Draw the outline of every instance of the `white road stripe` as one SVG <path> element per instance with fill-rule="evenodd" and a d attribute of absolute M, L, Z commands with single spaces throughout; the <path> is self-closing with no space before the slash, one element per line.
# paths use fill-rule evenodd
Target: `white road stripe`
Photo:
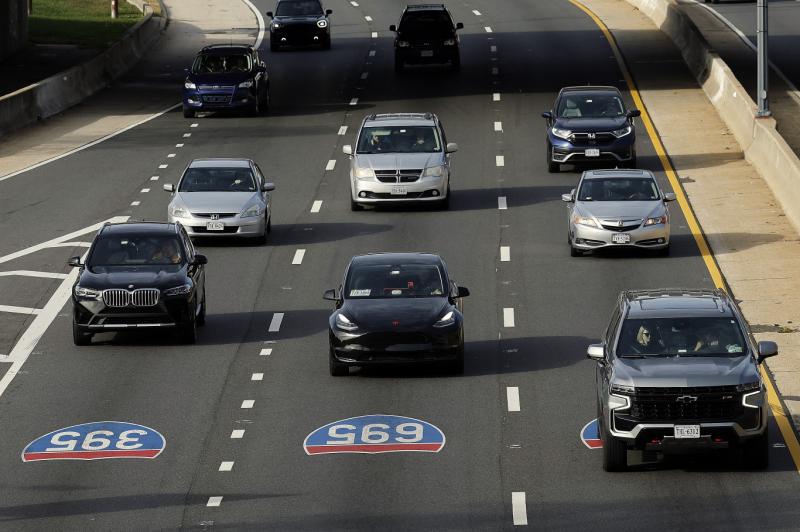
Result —
<path fill-rule="evenodd" d="M 142 189 L 141 189 L 140 193 L 149 193 L 150 191 L 150 189 L 148 188 L 144 188 Z"/>
<path fill-rule="evenodd" d="M 169 153 L 167 157 L 168 158 L 173 158 L 177 155 L 174 153 Z"/>
<path fill-rule="evenodd" d="M 187 138 L 191 137 L 192 134 L 190 133 L 185 133 L 181 136 L 183 136 L 183 138 Z"/>
<path fill-rule="evenodd" d="M 130 204 L 130 206 L 139 206 L 141 202 L 139 201 L 132 201 Z"/>
<path fill-rule="evenodd" d="M 252 409 L 254 406 L 254 400 L 243 400 L 240 408 L 243 409 Z"/>
<path fill-rule="evenodd" d="M 270 348 L 263 348 L 262 350 L 261 348 L 259 355 L 262 356 L 270 356 L 272 353 L 272 349 Z"/>
<path fill-rule="evenodd" d="M 492 28 L 488 26 L 487 26 L 484 28 L 486 33 L 492 33 Z"/>
<path fill-rule="evenodd" d="M 373 20 L 371 16 L 366 16 L 364 17 L 367 22 L 371 22 Z"/>
<path fill-rule="evenodd" d="M 297 249 L 292 260 L 292 264 L 295 265 L 301 265 L 306 251 L 305 249 Z"/>
<path fill-rule="evenodd" d="M 352 98 L 348 105 L 354 106 L 358 104 L 358 102 L 359 98 L 358 97 Z"/>
<path fill-rule="evenodd" d="M 503 326 L 509 328 L 515 327 L 515 323 L 514 308 L 503 308 Z"/>
<path fill-rule="evenodd" d="M 507 396 L 508 412 L 519 412 L 520 410 L 519 387 L 507 387 Z"/>
<path fill-rule="evenodd" d="M 500 261 L 503 262 L 508 262 L 511 260 L 510 257 L 510 247 L 508 246 L 501 246 L 500 249 Z"/>
<path fill-rule="evenodd" d="M 253 373 L 251 377 L 251 381 L 263 381 L 264 373 Z"/>
<path fill-rule="evenodd" d="M 218 471 L 223 472 L 228 472 L 232 471 L 234 463 L 233 461 L 224 461 L 220 463 L 220 465 Z"/>
<path fill-rule="evenodd" d="M 500 93 L 493 93 L 492 97 L 493 101 L 499 101 L 501 100 L 501 96 Z"/>
<path fill-rule="evenodd" d="M 155 175 L 153 176 L 151 176 L 150 180 L 153 181 L 158 181 L 160 177 L 161 176 Z"/>
<path fill-rule="evenodd" d="M 199 123 L 193 123 L 189 126 L 192 128 L 197 128 L 199 125 Z"/>
<path fill-rule="evenodd" d="M 41 313 L 43 309 L 34 308 L 28 307 L 22 307 L 10 305 L 0 305 L 0 312 L 4 312 L 20 314 L 33 315 L 37 315 Z"/>
<path fill-rule="evenodd" d="M 330 171 L 334 170 L 336 164 L 336 160 L 332 159 L 328 161 L 328 162 L 325 169 L 326 171 Z"/>
<path fill-rule="evenodd" d="M 369 57 L 374 57 L 376 55 L 376 51 L 374 50 L 370 50 L 369 55 L 368 53 Z"/>
<path fill-rule="evenodd" d="M 373 38 L 377 38 L 378 36 L 378 32 L 372 32 L 371 37 Z"/>
<path fill-rule="evenodd" d="M 323 202 L 322 200 L 315 200 L 312 205 L 310 212 L 312 213 L 316 213 L 320 212 Z"/>
<path fill-rule="evenodd" d="M 498 209 L 501 210 L 506 210 L 507 208 L 507 200 L 505 196 L 499 196 L 498 199 Z"/>
<path fill-rule="evenodd" d="M 491 45 L 490 48 L 490 52 L 492 53 L 496 53 L 497 51 L 497 46 L 495 45 Z"/>
<path fill-rule="evenodd" d="M 264 38 L 265 33 L 266 29 L 266 25 L 263 17 L 257 7 L 249 0 L 243 0 L 245 4 L 249 7 L 255 16 L 257 20 L 259 29 L 256 40 L 253 46 L 255 50 L 258 50 Z"/>
<path fill-rule="evenodd" d="M 497 155 L 496 158 L 496 166 L 501 167 L 505 166 L 504 165 L 504 156 L 502 155 Z"/>
<path fill-rule="evenodd" d="M 494 124 L 494 131 L 498 132 L 502 132 L 503 131 L 502 126 L 502 122 L 500 121 L 495 121 Z"/>
<path fill-rule="evenodd" d="M 184 147 L 184 144 L 183 143 L 179 143 L 175 145 L 176 148 L 180 148 Z"/>
<path fill-rule="evenodd" d="M 168 165 L 166 164 L 162 164 L 157 168 L 161 169 L 165 169 L 168 168 Z"/>
<path fill-rule="evenodd" d="M 245 433 L 245 429 L 236 429 L 234 430 L 233 430 L 230 436 L 231 439 L 242 439 Z"/>
<path fill-rule="evenodd" d="M 348 128 L 349 127 L 345 125 L 340 127 L 338 131 L 338 135 L 342 136 L 346 134 Z"/>
<path fill-rule="evenodd" d="M 477 16 L 482 16 L 481 12 L 477 10 L 472 10 L 473 14 L 475 14 Z"/>
<path fill-rule="evenodd" d="M 223 499 L 223 497 L 221 496 L 210 496 L 207 503 L 206 507 L 218 507 L 220 506 Z"/>
<path fill-rule="evenodd" d="M 368 72 L 363 72 L 361 75 L 361 79 L 363 80 L 368 78 L 369 74 Z"/>
<path fill-rule="evenodd" d="M 61 279 L 65 279 L 68 275 L 66 274 L 27 270 L 14 270 L 12 271 L 4 271 L 0 272 L 0 277 L 5 276 L 16 276 L 37 277 L 42 278 Z"/>
<path fill-rule="evenodd" d="M 64 242 L 52 244 L 50 247 L 87 247 L 85 248 L 91 247 L 91 242 L 79 242 Z"/>
<path fill-rule="evenodd" d="M 513 525 L 528 525 L 526 503 L 526 496 L 525 492 L 512 492 L 512 507 Z"/>
<path fill-rule="evenodd" d="M 274 313 L 267 332 L 279 332 L 284 317 L 284 313 Z"/>
<path fill-rule="evenodd" d="M 352 1 L 349 3 L 354 7 L 359 7 L 359 6 L 358 2 Z"/>

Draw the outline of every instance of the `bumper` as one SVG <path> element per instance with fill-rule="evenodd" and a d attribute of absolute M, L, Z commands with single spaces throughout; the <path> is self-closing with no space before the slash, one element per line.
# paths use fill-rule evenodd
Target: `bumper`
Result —
<path fill-rule="evenodd" d="M 636 247 L 646 249 L 663 249 L 669 245 L 670 233 L 670 226 L 668 223 L 644 227 L 620 233 L 600 228 L 596 228 L 578 224 L 571 224 L 570 231 L 573 246 L 578 249 L 585 250 L 598 249 L 608 247 Z M 630 242 L 621 244 L 614 242 L 613 237 L 617 234 L 626 234 L 630 236 Z"/>
<path fill-rule="evenodd" d="M 409 201 L 430 202 L 441 201 L 447 197 L 449 177 L 431 178 L 420 178 L 417 182 L 405 183 L 383 183 L 376 179 L 364 180 L 351 177 L 351 190 L 352 200 L 360 204 L 371 204 L 405 202 Z M 403 187 L 405 193 L 399 195 L 396 187 Z"/>
<path fill-rule="evenodd" d="M 403 48 L 396 48 L 395 53 L 395 59 L 408 63 L 416 63 L 420 64 L 429 63 L 444 63 L 458 60 L 460 54 L 457 46 L 450 47 L 412 48 L 413 47 Z"/>
<path fill-rule="evenodd" d="M 119 308 L 107 307 L 101 300 L 76 300 L 73 296 L 73 319 L 75 324 L 91 332 L 114 331 L 119 330 L 179 327 L 188 322 L 191 305 L 191 300 L 180 297 L 159 300 L 158 304 L 152 307 L 134 308 L 129 307 Z"/>
<path fill-rule="evenodd" d="M 548 131 L 548 137 L 552 150 L 552 162 L 565 164 L 572 163 L 617 162 L 624 162 L 631 161 L 635 155 L 635 137 L 633 133 L 612 141 L 577 145 L 555 136 Z M 587 155 L 588 150 L 598 150 L 599 155 Z"/>
<path fill-rule="evenodd" d="M 191 109 L 196 111 L 233 110 L 252 107 L 256 102 L 256 95 L 252 93 L 251 89 L 237 89 L 232 92 L 214 92 L 185 89 L 183 93 L 183 107 L 187 109 Z"/>
<path fill-rule="evenodd" d="M 361 334 L 351 334 L 331 328 L 329 334 L 332 354 L 339 362 L 357 366 L 378 364 L 440 362 L 452 361 L 458 358 L 463 350 L 463 331 L 460 324 L 439 330 L 411 331 L 396 332 L 392 331 L 384 331 Z"/>
<path fill-rule="evenodd" d="M 265 216 L 242 218 L 238 216 L 223 218 L 213 221 L 224 225 L 222 230 L 214 230 L 208 229 L 208 223 L 211 222 L 210 218 L 197 217 L 193 216 L 185 218 L 176 218 L 169 214 L 168 219 L 170 223 L 180 222 L 184 227 L 190 237 L 195 238 L 241 237 L 244 238 L 251 238 L 260 237 L 264 235 L 266 228 L 266 220 Z"/>
<path fill-rule="evenodd" d="M 303 45 L 324 44 L 330 37 L 329 28 L 320 28 L 315 25 L 305 25 L 293 27 L 285 27 L 279 30 L 271 30 L 271 42 L 281 45 L 291 46 L 294 45 Z"/>

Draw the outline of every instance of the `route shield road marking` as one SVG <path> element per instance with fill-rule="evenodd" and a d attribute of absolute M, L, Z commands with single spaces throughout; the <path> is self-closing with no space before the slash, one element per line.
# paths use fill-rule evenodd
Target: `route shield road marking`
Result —
<path fill-rule="evenodd" d="M 336 421 L 319 428 L 308 435 L 303 444 L 304 449 L 308 455 L 349 453 L 364 454 L 373 454 L 393 452 L 438 452 L 445 446 L 445 436 L 439 428 L 427 422 L 409 417 L 390 415 L 366 415 Z"/>
<path fill-rule="evenodd" d="M 121 458 L 156 458 L 165 448 L 165 439 L 160 433 L 151 428 L 133 423 L 112 421 L 104 421 L 81 424 L 63 428 L 44 435 L 29 443 L 22 452 L 22 462 L 53 460 L 91 460 Z"/>
<path fill-rule="evenodd" d="M 599 433 L 597 419 L 593 419 L 582 428 L 580 435 L 582 442 L 590 449 L 598 449 L 602 448 L 602 444 Z"/>

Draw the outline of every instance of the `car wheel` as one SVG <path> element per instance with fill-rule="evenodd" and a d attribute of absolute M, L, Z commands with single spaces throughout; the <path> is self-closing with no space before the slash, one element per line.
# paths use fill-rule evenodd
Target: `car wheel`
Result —
<path fill-rule="evenodd" d="M 280 50 L 280 45 L 278 41 L 275 38 L 271 37 L 270 40 L 270 51 L 275 52 L 281 51 Z"/>
<path fill-rule="evenodd" d="M 330 34 L 323 39 L 321 46 L 321 50 L 330 50 L 331 48 L 331 39 Z"/>
<path fill-rule="evenodd" d="M 355 201 L 351 199 L 351 211 L 355 212 L 359 211 L 363 211 L 364 207 Z"/>
<path fill-rule="evenodd" d="M 558 173 L 560 170 L 560 164 L 553 161 L 553 156 L 552 158 L 553 151 L 552 147 L 548 142 L 547 151 L 546 149 L 547 154 L 548 170 L 549 173 Z"/>
<path fill-rule="evenodd" d="M 206 322 L 206 317 L 207 297 L 204 292 L 203 300 L 201 305 L 201 309 L 198 315 L 196 320 L 198 326 L 204 326 Z"/>
<path fill-rule="evenodd" d="M 618 472 L 627 470 L 627 446 L 623 441 L 619 440 L 608 434 L 600 420 L 598 420 L 598 424 L 601 434 L 601 439 L 603 447 L 603 469 L 608 472 Z"/>
<path fill-rule="evenodd" d="M 458 349 L 455 360 L 449 363 L 449 368 L 450 373 L 457 375 L 462 375 L 464 372 L 464 347 L 462 344 Z"/>
<path fill-rule="evenodd" d="M 192 109 L 188 108 L 184 106 L 183 109 L 183 114 L 184 118 L 191 118 L 195 117 L 195 111 Z"/>
<path fill-rule="evenodd" d="M 634 151 L 631 156 L 631 157 L 628 162 L 627 160 L 626 166 L 629 168 L 633 169 L 637 168 L 637 156 L 635 151 Z"/>
<path fill-rule="evenodd" d="M 449 210 L 450 206 L 450 204 L 451 192 L 449 182 L 448 184 L 445 198 L 439 202 L 439 206 L 438 204 L 440 210 Z"/>
<path fill-rule="evenodd" d="M 336 359 L 333 352 L 332 346 L 329 351 L 329 365 L 330 375 L 336 377 L 343 376 L 347 376 L 349 373 L 349 369 L 348 365 L 340 362 Z"/>
<path fill-rule="evenodd" d="M 451 61 L 451 70 L 455 72 L 459 72 L 461 69 L 460 55 L 458 55 L 452 60 Z"/>
<path fill-rule="evenodd" d="M 667 246 L 656 251 L 656 255 L 660 257 L 666 257 L 670 255 L 670 247 L 668 244 Z"/>
<path fill-rule="evenodd" d="M 77 324 L 73 320 L 73 338 L 75 346 L 82 346 L 91 345 L 92 333 L 88 333 L 85 328 Z"/>
<path fill-rule="evenodd" d="M 263 245 L 267 244 L 268 240 L 268 231 L 266 226 L 266 224 L 263 232 L 256 240 L 259 245 Z"/>
<path fill-rule="evenodd" d="M 260 97 L 258 96 L 257 95 L 254 104 L 250 107 L 249 114 L 252 116 L 258 116 L 261 114 Z"/>
<path fill-rule="evenodd" d="M 257 115 L 263 116 L 267 113 L 269 99 L 268 94 L 268 89 L 264 90 L 259 96 L 259 100 L 257 108 Z"/>
<path fill-rule="evenodd" d="M 266 230 L 267 233 L 271 233 L 271 214 L 267 221 Z"/>
<path fill-rule="evenodd" d="M 197 321 L 194 312 L 190 311 L 186 322 L 181 328 L 179 333 L 181 343 L 186 344 L 195 344 L 197 340 Z"/>
<path fill-rule="evenodd" d="M 573 257 L 579 257 L 583 255 L 583 252 L 579 249 L 575 247 L 570 243 L 570 256 Z"/>
<path fill-rule="evenodd" d="M 762 435 L 747 441 L 743 444 L 742 451 L 742 461 L 745 468 L 753 470 L 762 470 L 767 468 L 769 464 L 769 440 L 768 429 Z"/>

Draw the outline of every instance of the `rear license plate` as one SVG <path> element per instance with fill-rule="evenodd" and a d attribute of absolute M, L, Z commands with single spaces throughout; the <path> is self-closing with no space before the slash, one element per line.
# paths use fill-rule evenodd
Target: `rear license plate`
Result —
<path fill-rule="evenodd" d="M 630 243 L 631 238 L 629 234 L 623 233 L 617 233 L 612 235 L 612 242 L 616 244 L 626 244 Z"/>
<path fill-rule="evenodd" d="M 700 425 L 676 425 L 674 428 L 674 437 L 677 439 L 693 439 L 700 438 Z"/>
<path fill-rule="evenodd" d="M 407 187 L 405 186 L 393 186 L 391 189 L 391 195 L 407 195 Z"/>
<path fill-rule="evenodd" d="M 423 57 L 433 57 L 433 51 L 431 50 L 423 50 L 421 51 L 420 52 L 420 56 Z"/>
<path fill-rule="evenodd" d="M 600 149 L 591 148 L 593 149 L 586 149 L 584 155 L 587 157 L 599 157 L 600 153 Z"/>
<path fill-rule="evenodd" d="M 223 231 L 225 226 L 223 222 L 207 222 L 206 225 L 206 229 L 210 231 Z"/>

